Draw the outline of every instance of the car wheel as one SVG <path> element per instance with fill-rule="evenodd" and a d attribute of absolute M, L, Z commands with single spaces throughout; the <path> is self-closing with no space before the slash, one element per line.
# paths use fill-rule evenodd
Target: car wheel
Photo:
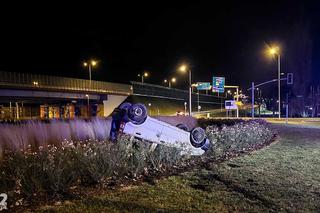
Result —
<path fill-rule="evenodd" d="M 125 103 L 120 104 L 119 109 L 128 111 L 128 110 L 132 105 L 132 104 L 128 102 L 123 102 Z"/>
<path fill-rule="evenodd" d="M 185 131 L 189 131 L 188 127 L 184 124 L 177 124 L 176 127 Z"/>
<path fill-rule="evenodd" d="M 200 127 L 197 127 L 193 129 L 190 133 L 190 140 L 192 145 L 197 148 L 201 147 L 205 144 L 206 140 L 205 130 Z"/>
<path fill-rule="evenodd" d="M 128 111 L 128 116 L 131 121 L 135 124 L 141 124 L 146 120 L 147 116 L 147 110 L 145 106 L 145 105 L 139 103 L 131 106 Z"/>
<path fill-rule="evenodd" d="M 121 113 L 121 117 L 124 122 L 129 122 L 128 113 L 129 109 L 132 105 L 132 104 L 128 102 L 125 102 L 121 104 L 118 108 L 120 109 Z"/>

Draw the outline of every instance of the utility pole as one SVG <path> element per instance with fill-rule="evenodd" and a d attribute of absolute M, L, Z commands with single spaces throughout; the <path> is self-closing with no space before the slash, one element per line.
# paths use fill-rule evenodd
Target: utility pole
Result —
<path fill-rule="evenodd" d="M 288 93 L 287 91 L 286 98 L 286 124 L 288 124 L 288 109 L 289 111 L 288 107 L 289 103 L 288 102 Z"/>
<path fill-rule="evenodd" d="M 252 119 L 254 119 L 254 91 L 255 89 L 254 82 L 252 82 L 252 89 L 251 87 L 252 91 L 251 90 L 252 94 L 252 110 L 251 115 L 252 113 Z"/>
<path fill-rule="evenodd" d="M 237 85 L 236 90 L 236 100 L 238 104 L 239 98 L 239 88 Z M 239 107 L 237 105 L 236 115 L 238 119 L 239 117 Z"/>

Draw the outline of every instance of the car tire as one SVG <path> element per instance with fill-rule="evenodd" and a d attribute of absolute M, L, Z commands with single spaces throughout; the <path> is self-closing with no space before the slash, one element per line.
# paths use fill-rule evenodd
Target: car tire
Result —
<path fill-rule="evenodd" d="M 120 109 L 121 113 L 121 117 L 124 122 L 128 122 L 130 121 L 128 117 L 128 113 L 129 109 L 132 105 L 132 104 L 128 102 L 125 102 L 121 104 L 118 108 Z"/>
<path fill-rule="evenodd" d="M 135 124 L 141 124 L 146 120 L 147 116 L 147 107 L 146 109 L 145 105 L 138 103 L 139 104 L 134 104 L 129 108 L 128 112 L 128 116 L 131 122 Z"/>
<path fill-rule="evenodd" d="M 123 102 L 125 103 L 120 104 L 119 109 L 128 111 L 128 110 L 132 105 L 132 104 L 128 102 Z"/>
<path fill-rule="evenodd" d="M 176 127 L 185 131 L 189 131 L 188 127 L 184 124 L 177 124 Z"/>
<path fill-rule="evenodd" d="M 197 127 L 193 129 L 190 133 L 190 139 L 191 143 L 194 147 L 199 148 L 203 146 L 205 144 L 206 140 L 205 130 L 200 127 Z"/>

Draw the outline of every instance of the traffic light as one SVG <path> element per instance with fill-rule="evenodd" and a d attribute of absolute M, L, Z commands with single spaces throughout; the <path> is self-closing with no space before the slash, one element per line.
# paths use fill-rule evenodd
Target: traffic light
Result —
<path fill-rule="evenodd" d="M 287 73 L 287 84 L 289 85 L 293 84 L 293 73 Z"/>

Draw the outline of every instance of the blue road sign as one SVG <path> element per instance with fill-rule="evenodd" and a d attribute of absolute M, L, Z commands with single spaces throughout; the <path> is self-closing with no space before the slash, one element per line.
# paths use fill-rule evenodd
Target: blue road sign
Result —
<path fill-rule="evenodd" d="M 210 90 L 211 88 L 211 86 L 210 82 L 199 82 L 195 85 L 197 85 L 196 88 L 197 86 L 197 90 Z"/>
<path fill-rule="evenodd" d="M 212 93 L 213 92 L 223 93 L 224 91 L 225 81 L 225 77 L 213 77 L 212 89 Z"/>

